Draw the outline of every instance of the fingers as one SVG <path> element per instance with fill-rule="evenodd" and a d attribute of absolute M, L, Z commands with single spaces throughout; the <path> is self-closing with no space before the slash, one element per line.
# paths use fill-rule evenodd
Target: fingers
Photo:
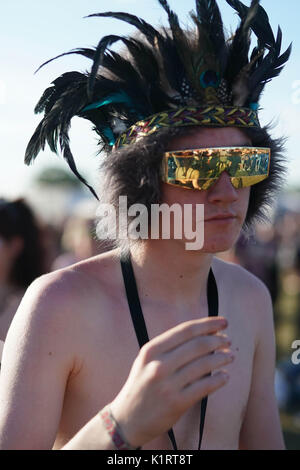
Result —
<path fill-rule="evenodd" d="M 196 402 L 209 395 L 226 384 L 229 379 L 228 373 L 224 370 L 216 373 L 211 376 L 206 377 L 196 381 L 186 387 L 182 390 L 181 395 L 182 399 L 187 407 L 193 406 Z"/>
<path fill-rule="evenodd" d="M 224 348 L 228 347 L 228 337 L 221 331 L 227 327 L 227 320 L 223 317 L 206 317 L 201 319 L 191 320 L 175 327 L 154 338 L 142 347 L 132 366 L 129 376 L 124 386 L 114 401 L 118 416 L 127 431 L 131 429 L 132 442 L 146 442 L 163 433 L 173 425 L 188 408 L 226 383 L 224 376 L 218 372 L 214 373 L 219 368 L 229 363 Z M 206 376 L 212 372 L 213 376 Z"/>
<path fill-rule="evenodd" d="M 219 331 L 227 327 L 227 320 L 223 317 L 206 317 L 204 318 L 190 321 L 182 323 L 171 329 L 154 338 L 142 347 L 142 353 L 145 361 L 151 360 L 153 358 L 157 358 L 158 355 L 165 353 L 198 336 L 214 334 Z"/>
<path fill-rule="evenodd" d="M 227 335 L 223 334 L 213 334 L 215 335 L 199 336 L 188 341 L 182 344 L 176 348 L 169 351 L 160 358 L 167 363 L 171 373 L 179 369 L 190 362 L 200 357 L 208 354 L 218 349 L 227 347 L 231 344 Z"/>
<path fill-rule="evenodd" d="M 174 380 L 174 386 L 177 388 L 183 388 L 197 381 L 202 378 L 206 375 L 221 367 L 230 363 L 234 360 L 234 356 L 230 350 L 223 350 L 202 357 L 196 360 L 191 362 L 187 365 L 178 370 L 173 374 L 172 381 Z"/>

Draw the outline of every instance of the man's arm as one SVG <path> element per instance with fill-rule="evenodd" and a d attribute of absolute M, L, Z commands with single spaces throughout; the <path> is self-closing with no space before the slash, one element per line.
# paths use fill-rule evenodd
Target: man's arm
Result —
<path fill-rule="evenodd" d="M 253 364 L 251 388 L 248 400 L 247 408 L 240 435 L 240 449 L 259 450 L 285 450 L 285 446 L 281 426 L 278 407 L 274 390 L 274 380 L 276 356 L 276 348 L 273 315 L 272 301 L 269 291 L 262 282 L 258 281 L 257 290 L 255 297 L 257 304 L 257 340 Z"/>
<path fill-rule="evenodd" d="M 80 285 L 62 274 L 52 273 L 38 279 L 28 289 L 14 318 L 7 336 L 4 349 L 0 378 L 0 449 L 6 450 L 17 449 L 28 449 L 37 450 L 52 449 L 58 431 L 67 381 L 80 370 L 74 347 L 78 343 L 78 336 L 80 329 L 80 322 L 76 306 L 76 290 L 80 292 Z M 115 449 L 99 418 L 94 420 L 94 426 L 88 425 L 84 434 L 85 449 L 94 444 L 94 448 Z"/>
<path fill-rule="evenodd" d="M 65 302 L 58 284 L 49 282 L 50 276 L 44 276 L 32 284 L 27 291 L 13 320 L 7 335 L 3 354 L 0 381 L 0 449 L 51 449 L 55 439 L 60 419 L 65 390 L 68 378 L 73 368 L 72 350 L 67 351 L 71 344 L 72 327 L 66 328 Z M 56 308 L 60 303 L 61 309 Z"/>

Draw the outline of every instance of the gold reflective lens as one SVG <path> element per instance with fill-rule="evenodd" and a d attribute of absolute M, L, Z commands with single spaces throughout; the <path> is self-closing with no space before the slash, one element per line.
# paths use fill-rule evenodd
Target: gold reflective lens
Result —
<path fill-rule="evenodd" d="M 169 184 L 183 187 L 189 189 L 207 190 L 216 182 L 225 170 L 230 177 L 232 185 L 237 189 L 254 185 L 266 179 L 269 175 L 271 152 L 269 148 L 242 147 L 219 147 L 217 148 L 208 148 L 174 151 L 165 152 L 162 165 L 162 180 Z"/>

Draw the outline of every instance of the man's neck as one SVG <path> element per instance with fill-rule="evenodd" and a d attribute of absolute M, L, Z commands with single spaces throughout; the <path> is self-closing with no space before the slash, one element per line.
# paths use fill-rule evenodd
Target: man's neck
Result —
<path fill-rule="evenodd" d="M 134 249 L 131 253 L 132 264 L 136 275 L 139 291 L 141 298 L 149 297 L 163 303 L 170 303 L 180 310 L 181 308 L 186 309 L 187 306 L 194 307 L 205 304 L 206 300 L 206 289 L 209 272 L 213 258 L 212 253 L 202 253 L 185 250 L 184 245 L 176 240 L 148 240 L 144 244 Z"/>

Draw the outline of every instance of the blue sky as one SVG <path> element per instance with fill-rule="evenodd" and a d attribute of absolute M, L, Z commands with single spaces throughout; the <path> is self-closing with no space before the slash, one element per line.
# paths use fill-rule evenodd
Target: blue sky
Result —
<path fill-rule="evenodd" d="M 132 32 L 134 28 L 114 19 L 95 18 L 82 18 L 86 15 L 93 13 L 113 10 L 133 13 L 154 24 L 162 23 L 166 25 L 166 15 L 156 0 L 12 0 L 1 4 L 1 40 L 0 61 L 1 65 L 0 86 L 0 151 L 1 161 L 0 181 L 1 195 L 12 197 L 24 194 L 29 187 L 35 175 L 47 166 L 59 166 L 66 168 L 62 160 L 47 149 L 39 155 L 34 166 L 26 167 L 23 162 L 26 145 L 41 117 L 34 115 L 33 108 L 46 87 L 63 72 L 73 70 L 83 71 L 91 66 L 88 60 L 73 56 L 62 58 L 50 64 L 34 75 L 36 68 L 46 60 L 72 48 L 96 45 L 101 37 L 107 34 L 126 34 Z M 274 79 L 267 87 L 260 104 L 263 109 L 259 115 L 263 125 L 273 119 L 275 124 L 273 136 L 286 135 L 289 139 L 287 145 L 287 153 L 289 160 L 289 185 L 300 185 L 300 160 L 298 138 L 300 134 L 300 39 L 299 28 L 300 6 L 299 0 L 262 0 L 261 3 L 268 12 L 271 24 L 275 33 L 279 23 L 283 31 L 283 45 L 284 51 L 292 41 L 293 49 L 291 59 L 279 78 Z M 87 177 L 92 184 L 97 185 L 99 158 L 96 154 L 96 139 L 88 123 L 76 117 L 72 122 L 71 137 L 71 147 L 80 171 Z M 194 0 L 169 0 L 170 5 L 180 17 L 183 24 L 187 21 L 189 11 L 194 8 Z M 219 0 L 225 25 L 235 27 L 238 21 L 237 16 L 224 0 Z"/>

